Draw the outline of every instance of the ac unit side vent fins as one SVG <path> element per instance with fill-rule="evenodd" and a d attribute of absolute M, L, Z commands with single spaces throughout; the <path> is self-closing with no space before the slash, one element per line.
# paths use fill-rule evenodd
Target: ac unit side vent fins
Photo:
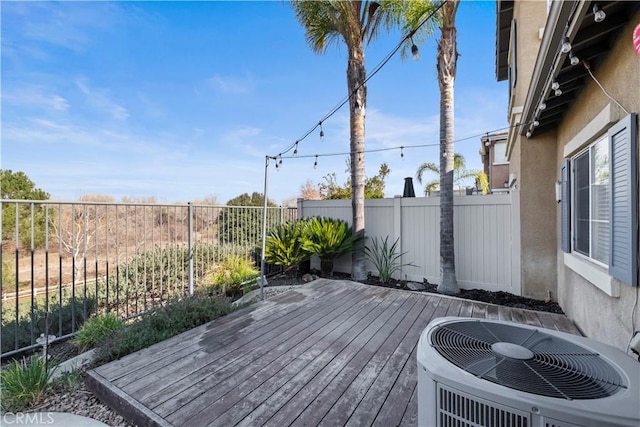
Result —
<path fill-rule="evenodd" d="M 521 411 L 491 402 L 484 401 L 475 397 L 467 396 L 439 384 L 438 389 L 438 425 L 442 427 L 455 427 L 459 426 L 472 427 L 531 427 L 529 414 Z"/>
<path fill-rule="evenodd" d="M 430 345 L 449 362 L 478 377 L 510 388 L 538 395 L 570 400 L 579 399 L 598 399 L 610 396 L 626 388 L 620 373 L 598 354 L 576 344 L 535 329 L 522 328 L 506 324 L 470 320 L 446 324 L 436 327 L 431 336 Z"/>

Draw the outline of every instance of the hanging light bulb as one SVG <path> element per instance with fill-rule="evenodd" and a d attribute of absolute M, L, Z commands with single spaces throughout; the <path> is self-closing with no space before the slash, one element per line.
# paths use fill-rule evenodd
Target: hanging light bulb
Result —
<path fill-rule="evenodd" d="M 578 57 L 573 54 L 573 52 L 570 52 L 569 54 L 570 64 L 573 66 L 578 65 L 580 61 Z"/>
<path fill-rule="evenodd" d="M 535 119 L 532 124 L 533 124 L 534 128 L 535 127 L 539 126 L 540 123 L 539 122 L 537 119 Z"/>
<path fill-rule="evenodd" d="M 315 169 L 317 169 L 318 163 L 317 158 L 318 160 L 318 155 L 315 155 L 315 161 L 313 167 Z"/>
<path fill-rule="evenodd" d="M 561 47 L 561 52 L 565 54 L 570 52 L 572 47 L 568 37 L 566 35 L 563 39 Z"/>
<path fill-rule="evenodd" d="M 530 138 L 532 135 L 531 131 L 527 131 L 526 134 L 526 138 Z"/>
<path fill-rule="evenodd" d="M 283 162 L 281 155 L 280 156 L 280 157 L 278 165 L 280 165 L 281 166 Z"/>
<path fill-rule="evenodd" d="M 551 89 L 554 90 L 558 90 L 560 86 L 560 84 L 556 81 L 554 80 L 551 85 Z"/>
<path fill-rule="evenodd" d="M 554 93 L 556 97 L 557 96 L 561 96 L 563 92 L 562 91 L 562 90 L 558 88 L 559 89 L 556 89 Z"/>
<path fill-rule="evenodd" d="M 295 144 L 295 146 L 293 154 L 294 156 L 298 154 L 298 142 L 300 141 L 296 141 Z"/>
<path fill-rule="evenodd" d="M 544 101 L 540 103 L 539 108 L 542 111 L 544 111 L 547 107 L 546 103 Z"/>
<path fill-rule="evenodd" d="M 404 160 L 404 156 L 403 149 L 405 147 L 401 146 L 400 149 L 401 149 L 401 153 L 400 156 L 402 160 Z"/>
<path fill-rule="evenodd" d="M 413 39 L 411 49 L 412 56 L 414 61 L 418 61 L 420 59 L 420 55 L 419 50 L 416 44 L 413 43 Z"/>
<path fill-rule="evenodd" d="M 599 4 L 594 4 L 593 9 L 592 8 L 594 15 L 594 20 L 596 23 L 603 22 L 606 17 L 606 13 L 600 8 Z"/>

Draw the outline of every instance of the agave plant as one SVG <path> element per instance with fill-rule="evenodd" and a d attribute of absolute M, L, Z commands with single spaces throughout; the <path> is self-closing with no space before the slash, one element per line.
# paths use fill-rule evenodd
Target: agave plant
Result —
<path fill-rule="evenodd" d="M 265 251 L 265 259 L 269 264 L 283 266 L 285 274 L 292 274 L 296 272 L 299 264 L 309 259 L 311 253 L 303 248 L 303 235 L 308 221 L 301 220 L 299 221 L 283 223 L 278 225 L 270 231 L 267 237 Z"/>
<path fill-rule="evenodd" d="M 356 244 L 362 240 L 363 236 L 359 234 L 353 234 L 352 229 L 348 226 L 347 222 L 342 220 L 322 217 L 315 217 L 308 220 L 302 241 L 302 248 L 307 251 L 318 256 L 321 262 L 321 271 L 323 276 L 331 276 L 333 271 L 333 265 L 335 259 L 354 250 Z"/>

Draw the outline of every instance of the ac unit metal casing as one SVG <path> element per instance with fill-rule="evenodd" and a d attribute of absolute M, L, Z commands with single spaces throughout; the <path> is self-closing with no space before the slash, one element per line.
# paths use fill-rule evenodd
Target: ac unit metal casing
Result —
<path fill-rule="evenodd" d="M 623 426 L 640 427 L 640 364 L 620 350 L 596 341 L 567 333 L 510 322 L 468 318 L 446 317 L 432 320 L 421 335 L 417 350 L 418 373 L 418 426 L 519 427 L 534 427 Z M 434 345 L 433 338 L 436 331 L 461 325 L 479 322 L 489 327 L 514 328 L 525 333 L 540 334 L 556 341 L 563 340 L 573 346 L 577 346 L 594 355 L 600 364 L 609 365 L 619 379 L 619 387 L 607 397 L 578 399 L 545 396 L 505 386 L 466 371 L 445 358 Z M 560 353 L 561 358 L 571 356 Z M 581 366 L 579 362 L 570 369 Z"/>

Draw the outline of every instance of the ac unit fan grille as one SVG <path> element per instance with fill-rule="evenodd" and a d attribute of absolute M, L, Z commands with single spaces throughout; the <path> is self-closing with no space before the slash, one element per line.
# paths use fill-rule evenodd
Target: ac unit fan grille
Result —
<path fill-rule="evenodd" d="M 479 377 L 510 388 L 538 395 L 568 399 L 596 399 L 611 396 L 626 386 L 617 370 L 597 354 L 571 342 L 545 333 L 539 330 L 497 323 L 469 320 L 440 325 L 433 330 L 430 339 L 430 344 L 447 360 L 462 369 Z M 521 347 L 525 349 L 510 357 L 507 350 L 511 347 Z M 507 352 L 501 351 L 506 347 Z"/>

